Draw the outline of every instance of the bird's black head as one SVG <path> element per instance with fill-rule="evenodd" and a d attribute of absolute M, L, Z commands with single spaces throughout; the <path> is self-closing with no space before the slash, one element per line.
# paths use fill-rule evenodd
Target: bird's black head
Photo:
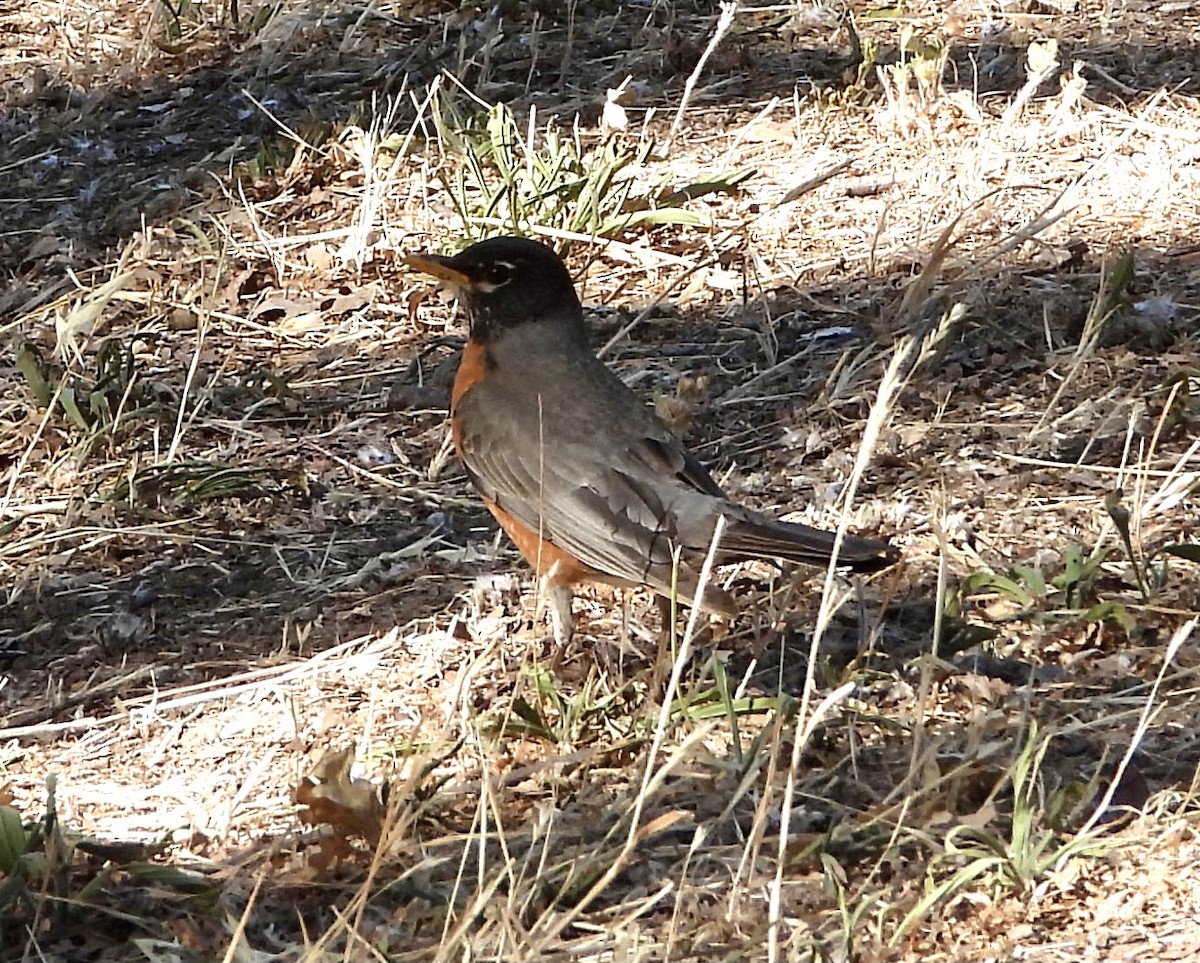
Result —
<path fill-rule="evenodd" d="M 450 284 L 464 305 L 469 318 L 471 339 L 486 343 L 508 329 L 533 321 L 549 321 L 569 327 L 583 336 L 582 310 L 569 273 L 560 258 L 547 246 L 525 238 L 506 236 L 489 239 L 472 245 L 453 257 L 429 254 L 410 255 L 403 259 L 406 264 Z"/>

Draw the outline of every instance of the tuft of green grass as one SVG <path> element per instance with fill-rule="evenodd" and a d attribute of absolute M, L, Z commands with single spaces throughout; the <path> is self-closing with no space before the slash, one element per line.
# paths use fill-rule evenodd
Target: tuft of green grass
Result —
<path fill-rule="evenodd" d="M 161 420 L 165 416 L 158 396 L 160 392 L 142 377 L 143 371 L 128 340 L 109 336 L 92 357 L 92 365 L 84 365 L 84 356 L 78 355 L 79 361 L 64 368 L 46 359 L 36 344 L 27 341 L 18 352 L 17 365 L 37 405 L 60 417 L 76 434 L 79 454 L 82 458 L 100 446 L 113 444 L 117 437 L 139 422 Z"/>
<path fill-rule="evenodd" d="M 1051 738 L 1039 736 L 1036 724 L 1031 724 L 1028 737 L 1006 781 L 1012 787 L 1012 811 L 1005 832 L 960 822 L 949 830 L 927 868 L 924 894 L 902 919 L 892 936 L 891 945 L 895 948 L 914 925 L 960 894 L 985 889 L 996 900 L 1006 896 L 1026 896 L 1070 858 L 1102 855 L 1120 846 L 1121 841 L 1093 830 L 1072 833 L 1061 828 L 1063 813 L 1075 809 L 1080 787 L 1070 783 L 1058 789 L 1044 805 L 1042 801 L 1040 773 Z"/>
<path fill-rule="evenodd" d="M 524 673 L 528 685 L 513 699 L 512 704 L 485 720 L 484 731 L 491 735 L 529 738 L 563 749 L 571 749 L 605 739 L 625 739 L 629 737 L 627 707 L 622 704 L 631 696 L 627 686 L 604 694 L 596 678 L 590 675 L 573 695 L 564 692 L 551 669 L 538 663 L 525 666 Z"/>
<path fill-rule="evenodd" d="M 169 506 L 176 507 L 237 497 L 268 497 L 286 490 L 306 492 L 307 481 L 302 472 L 286 469 L 247 467 L 205 461 L 187 461 L 142 466 L 122 477 L 109 496 L 110 501 L 132 507 L 148 505 L 156 507 Z"/>
<path fill-rule="evenodd" d="M 465 230 L 465 245 L 496 233 L 571 235 L 615 239 L 633 230 L 662 225 L 705 227 L 710 223 L 703 213 L 686 208 L 687 203 L 710 194 L 735 191 L 754 171 L 746 169 L 723 172 L 705 180 L 672 187 L 665 174 L 653 175 L 653 167 L 659 162 L 653 141 L 643 139 L 631 145 L 620 135 L 609 135 L 593 143 L 578 126 L 566 132 L 553 120 L 537 127 L 532 111 L 527 129 L 522 130 L 510 109 L 500 104 L 464 117 L 449 95 L 439 92 L 431 108 L 441 144 L 459 160 L 452 173 L 440 175 Z"/>
<path fill-rule="evenodd" d="M 1088 553 L 1079 544 L 1064 547 L 1062 569 L 1049 577 L 1040 567 L 1016 564 L 1005 574 L 990 571 L 974 573 L 963 580 L 959 589 L 960 600 L 954 604 L 960 609 L 966 608 L 962 602 L 973 598 L 977 600 L 983 595 L 999 596 L 1011 603 L 1014 611 L 1004 621 L 1031 620 L 1036 622 L 1080 619 L 1085 622 L 1113 622 L 1128 635 L 1137 628 L 1133 617 L 1120 601 L 1097 598 L 1095 584 L 1110 553 L 1104 548 Z"/>

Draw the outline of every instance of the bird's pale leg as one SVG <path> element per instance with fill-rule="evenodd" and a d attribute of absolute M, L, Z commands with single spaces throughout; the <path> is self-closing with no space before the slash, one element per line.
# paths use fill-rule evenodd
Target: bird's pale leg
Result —
<path fill-rule="evenodd" d="M 563 657 L 573 635 L 575 626 L 572 607 L 574 593 L 572 586 L 564 584 L 554 584 L 546 583 L 545 588 L 545 597 L 547 602 L 556 648 L 552 662 L 552 668 L 556 668 Z"/>

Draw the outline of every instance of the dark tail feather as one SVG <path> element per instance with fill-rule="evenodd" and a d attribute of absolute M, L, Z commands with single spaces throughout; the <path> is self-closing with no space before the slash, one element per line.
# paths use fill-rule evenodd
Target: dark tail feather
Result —
<path fill-rule="evenodd" d="M 739 558 L 774 558 L 821 567 L 827 566 L 833 551 L 835 537 L 833 533 L 798 524 L 767 519 L 730 518 L 719 548 L 723 556 Z M 881 570 L 894 564 L 900 557 L 898 550 L 888 543 L 847 535 L 840 546 L 838 565 L 863 573 Z"/>

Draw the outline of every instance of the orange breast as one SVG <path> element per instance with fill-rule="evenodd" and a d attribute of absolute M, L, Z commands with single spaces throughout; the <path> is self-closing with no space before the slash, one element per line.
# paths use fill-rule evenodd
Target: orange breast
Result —
<path fill-rule="evenodd" d="M 483 344 L 473 340 L 468 340 L 458 367 L 452 389 L 450 407 L 452 438 L 458 458 L 463 459 L 462 440 L 463 431 L 457 412 L 460 401 L 470 390 L 485 380 L 494 368 L 494 362 Z"/>
<path fill-rule="evenodd" d="M 546 576 L 550 585 L 571 585 L 596 578 L 596 572 L 539 535 L 537 531 L 527 527 L 490 500 L 484 499 L 484 503 L 502 528 L 539 576 Z"/>

